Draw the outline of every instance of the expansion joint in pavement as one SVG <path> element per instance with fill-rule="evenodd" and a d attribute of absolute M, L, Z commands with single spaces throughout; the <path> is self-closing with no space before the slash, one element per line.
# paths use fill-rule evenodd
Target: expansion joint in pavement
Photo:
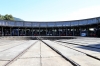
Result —
<path fill-rule="evenodd" d="M 40 66 L 42 66 L 42 61 L 41 50 L 41 40 L 40 42 Z"/>

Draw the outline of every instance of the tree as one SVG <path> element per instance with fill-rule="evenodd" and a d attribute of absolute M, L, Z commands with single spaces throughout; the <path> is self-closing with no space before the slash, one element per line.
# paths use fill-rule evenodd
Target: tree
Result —
<path fill-rule="evenodd" d="M 0 20 L 3 20 L 3 17 L 0 13 Z"/>
<path fill-rule="evenodd" d="M 3 16 L 3 19 L 6 20 L 14 20 L 13 16 L 11 15 L 6 14 L 6 15 Z"/>

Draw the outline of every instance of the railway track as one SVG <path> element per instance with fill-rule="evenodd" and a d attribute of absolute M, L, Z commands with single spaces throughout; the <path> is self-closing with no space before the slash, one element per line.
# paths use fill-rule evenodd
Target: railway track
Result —
<path fill-rule="evenodd" d="M 66 47 L 74 50 L 82 53 L 87 55 L 87 56 L 91 57 L 100 61 L 100 58 L 94 56 L 85 52 L 78 50 L 66 45 L 60 43 L 56 43 L 58 44 Z"/>
<path fill-rule="evenodd" d="M 71 48 L 71 47 L 67 47 L 68 46 L 62 45 L 62 44 L 54 43 L 51 41 L 51 43 L 48 40 L 46 41 L 46 40 L 42 41 L 44 42 L 53 49 L 54 49 L 55 51 L 64 56 L 65 58 L 67 58 L 67 60 L 71 59 L 72 60 L 71 63 L 78 65 L 77 64 L 81 66 L 94 66 L 95 65 L 95 66 L 99 66 L 100 65 L 100 59 L 94 56 L 88 54 L 78 50 Z M 76 56 L 76 58 L 74 58 L 74 55 L 72 57 L 70 57 L 71 55 L 68 56 L 68 54 L 67 53 L 68 51 L 66 50 L 73 51 L 73 53 L 75 53 L 76 55 L 78 55 L 77 53 L 80 53 L 84 55 L 79 55 L 79 57 Z M 57 47 L 59 45 L 59 47 Z M 61 47 L 61 49 L 59 49 Z M 66 53 L 64 51 L 66 51 Z M 85 64 L 86 62 L 87 64 Z M 64 48 L 62 49 L 62 48 Z M 68 49 L 68 48 L 70 48 Z M 65 49 L 63 50 L 63 49 Z M 69 52 L 71 54 L 71 53 Z M 68 58 L 70 58 L 68 59 Z M 85 58 L 87 58 L 85 59 Z M 91 59 L 89 60 L 89 59 Z M 73 62 L 73 61 L 75 61 Z M 84 61 L 82 62 L 82 61 Z M 90 62 L 88 63 L 88 62 Z M 62 46 L 62 47 L 61 46 Z M 67 50 L 66 49 L 67 49 Z M 80 57 L 81 56 L 81 57 Z M 72 57 L 73 57 L 73 58 Z M 83 57 L 83 58 L 82 57 Z M 77 59 L 78 58 L 78 59 Z M 82 58 L 82 59 L 81 58 Z M 91 60 L 91 61 L 90 61 Z M 92 62 L 92 63 L 91 63 Z"/>
<path fill-rule="evenodd" d="M 9 59 L 10 58 L 6 59 L 2 59 L 0 56 L 0 61 L 7 61 L 6 63 L 1 66 L 100 66 L 100 59 L 97 58 L 93 56 L 83 52 L 72 47 L 65 45 L 67 44 L 63 44 L 60 42 L 53 41 L 47 40 L 42 40 L 38 38 L 37 37 L 37 41 L 33 42 L 33 40 L 28 43 L 28 41 L 26 44 L 22 44 L 18 46 L 11 48 L 7 49 L 9 50 L 8 52 L 10 52 L 12 50 L 18 49 L 15 52 L 15 53 L 18 52 L 15 56 Z M 25 48 L 22 50 L 21 51 L 22 48 L 23 47 Z M 7 55 L 7 52 L 7 51 L 2 51 L 5 52 L 6 52 Z M 20 52 L 19 51 L 20 50 L 21 50 Z"/>
<path fill-rule="evenodd" d="M 81 44 L 67 43 L 67 42 L 61 42 L 61 41 L 53 41 L 56 42 L 61 45 L 72 49 L 85 54 L 98 60 L 100 60 L 100 56 L 98 56 L 98 55 L 100 55 L 100 52 L 94 52 L 94 50 L 99 51 L 99 48 L 95 48 L 95 47 L 94 48 L 89 46 L 80 45 Z M 86 48 L 85 50 L 83 50 L 80 47 Z M 97 53 L 97 56 L 96 56 Z M 79 47 L 79 48 L 78 47 Z M 88 49 L 89 49 L 89 50 Z M 93 51 L 92 51 L 93 50 Z"/>
<path fill-rule="evenodd" d="M 27 52 L 27 50 L 33 46 L 36 42 L 34 43 L 25 49 L 21 52 L 15 57 L 9 61 L 9 62 L 4 65 L 4 66 L 8 66 L 20 57 L 20 56 L 26 52 Z"/>
<path fill-rule="evenodd" d="M 1 52 L 0 53 L 0 66 L 6 66 L 6 64 L 10 63 L 10 62 L 18 56 L 19 56 L 19 54 L 23 53 L 23 52 L 25 49 L 26 47 L 26 49 L 32 45 L 35 41 L 28 41 L 23 43 L 22 41 L 22 44 L 17 44 L 16 46 L 16 43 L 14 47 L 13 45 L 11 48 L 11 46 L 6 49 L 5 48 L 3 49 L 2 47 L 3 51 Z M 28 43 L 28 44 L 27 45 L 27 43 Z M 0 46 L 0 48 L 1 48 L 1 47 Z M 24 48 L 23 49 L 23 47 L 24 47 Z"/>
<path fill-rule="evenodd" d="M 44 43 L 57 53 L 62 56 L 65 60 L 69 61 L 73 66 L 81 66 L 79 64 L 72 60 L 67 57 L 66 57 L 60 52 L 53 47 L 47 44 L 46 42 L 42 41 Z"/>
<path fill-rule="evenodd" d="M 70 63 L 72 62 L 70 62 L 62 57 L 53 50 L 51 49 L 46 45 L 42 42 L 40 41 L 38 41 L 38 42 L 33 45 L 32 45 L 26 49 L 13 59 L 10 61 L 5 65 L 3 66 L 49 66 L 53 65 L 54 66 L 59 66 L 57 65 L 62 66 L 72 66 L 74 65 Z M 35 53 L 31 53 L 36 51 L 40 53 L 39 54 Z M 26 62 L 27 61 L 24 60 L 31 60 Z M 35 56 L 33 55 L 38 54 Z M 37 61 L 38 64 L 36 64 Z M 49 54 L 48 52 L 49 50 Z M 21 63 L 20 61 L 21 59 Z M 78 64 L 77 66 L 79 66 Z M 34 59 L 36 60 L 33 60 Z M 56 63 L 57 62 L 59 63 Z M 29 64 L 26 64 L 27 63 Z"/>
<path fill-rule="evenodd" d="M 25 43 L 27 42 L 23 42 L 19 44 L 20 43 L 17 43 L 12 45 L 12 43 L 10 44 L 8 44 L 0 46 L 1 50 L 0 48 L 0 52 L 2 52 L 10 49 L 16 47 Z M 2 50 L 2 48 L 3 48 L 3 49 Z"/>
<path fill-rule="evenodd" d="M 67 42 L 60 41 L 56 41 L 58 42 L 70 44 L 75 45 L 87 47 L 98 49 L 100 49 L 100 48 L 91 46 L 81 45 L 81 42 L 80 44 Z"/>

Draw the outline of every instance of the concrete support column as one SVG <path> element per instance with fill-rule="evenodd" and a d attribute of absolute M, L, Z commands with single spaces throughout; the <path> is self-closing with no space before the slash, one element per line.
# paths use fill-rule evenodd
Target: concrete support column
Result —
<path fill-rule="evenodd" d="M 2 36 L 4 36 L 3 27 L 2 28 Z"/>
<path fill-rule="evenodd" d="M 54 32 L 52 27 L 52 33 L 53 31 L 52 36 L 54 36 Z"/>
<path fill-rule="evenodd" d="M 60 35 L 60 29 L 58 29 L 59 31 L 59 37 Z"/>
<path fill-rule="evenodd" d="M 79 31 L 77 27 L 75 30 L 75 35 L 78 36 Z"/>
<path fill-rule="evenodd" d="M 74 27 L 73 29 L 73 37 L 74 35 Z"/>
<path fill-rule="evenodd" d="M 89 28 L 88 27 L 86 28 L 87 36 L 89 36 Z"/>
<path fill-rule="evenodd" d="M 40 26 L 39 28 L 39 37 L 40 35 Z"/>
<path fill-rule="evenodd" d="M 18 29 L 18 37 L 19 35 L 19 27 Z"/>
<path fill-rule="evenodd" d="M 26 35 L 26 27 L 25 29 L 25 37 Z"/>
<path fill-rule="evenodd" d="M 33 35 L 33 27 L 32 29 L 32 37 Z"/>
<path fill-rule="evenodd" d="M 71 37 L 71 32 L 72 32 L 70 27 L 69 29 L 69 33 Z"/>
<path fill-rule="evenodd" d="M 67 27 L 66 29 L 66 37 L 67 35 Z"/>
<path fill-rule="evenodd" d="M 46 29 L 46 37 L 47 35 L 47 27 Z"/>
<path fill-rule="evenodd" d="M 82 31 L 81 27 L 79 28 L 80 34 L 79 36 L 81 36 L 81 31 Z"/>
<path fill-rule="evenodd" d="M 10 27 L 10 36 L 12 36 L 12 31 Z"/>
<path fill-rule="evenodd" d="M 80 28 L 78 28 L 78 36 L 80 36 L 80 32 L 79 34 L 80 31 Z"/>

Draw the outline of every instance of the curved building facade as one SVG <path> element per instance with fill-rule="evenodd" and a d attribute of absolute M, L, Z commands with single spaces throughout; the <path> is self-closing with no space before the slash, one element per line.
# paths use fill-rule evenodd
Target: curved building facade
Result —
<path fill-rule="evenodd" d="M 20 21 L 12 21 L 0 20 L 0 35 L 3 36 L 98 36 L 99 32 L 100 24 L 100 17 L 96 17 L 96 18 L 85 19 L 81 20 L 68 21 L 64 21 L 50 22 L 36 22 Z"/>

